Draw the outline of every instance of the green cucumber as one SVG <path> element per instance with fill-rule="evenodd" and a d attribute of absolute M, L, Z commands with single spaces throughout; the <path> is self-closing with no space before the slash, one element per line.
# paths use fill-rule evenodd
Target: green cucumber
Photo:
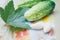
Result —
<path fill-rule="evenodd" d="M 35 5 L 24 14 L 25 18 L 29 21 L 34 21 L 38 20 L 51 13 L 55 7 L 55 3 L 52 1 L 42 1 L 44 2 L 39 2 L 39 3 Z"/>

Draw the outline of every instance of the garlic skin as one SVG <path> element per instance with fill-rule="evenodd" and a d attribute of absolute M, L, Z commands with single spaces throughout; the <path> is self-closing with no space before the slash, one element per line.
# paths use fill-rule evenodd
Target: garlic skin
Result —
<path fill-rule="evenodd" d="M 49 22 L 48 22 L 46 23 L 45 23 L 43 27 L 43 31 L 46 33 L 50 31 L 52 30 L 50 29 L 52 29 L 54 24 Z"/>
<path fill-rule="evenodd" d="M 53 28 L 49 26 L 45 26 L 44 28 L 43 26 L 43 31 L 46 33 L 50 31 L 50 30 Z"/>

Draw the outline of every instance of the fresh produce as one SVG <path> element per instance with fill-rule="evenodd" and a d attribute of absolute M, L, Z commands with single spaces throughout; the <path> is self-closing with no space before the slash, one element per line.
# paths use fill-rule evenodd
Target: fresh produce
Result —
<path fill-rule="evenodd" d="M 2 14 L 1 12 L 1 17 L 7 25 L 17 28 L 26 29 L 30 29 L 30 26 L 24 22 L 27 22 L 24 16 L 24 13 L 28 10 L 30 9 L 28 8 L 18 8 L 15 10 L 14 6 L 13 1 L 10 1 L 5 7 L 5 9 L 0 8 L 3 12 Z"/>
<path fill-rule="evenodd" d="M 37 26 L 41 29 L 44 28 L 42 26 L 40 27 L 41 24 L 44 24 L 39 22 L 38 23 L 32 24 L 33 23 L 29 21 L 34 21 L 41 19 L 52 12 L 55 6 L 55 3 L 54 2 L 49 0 L 50 1 L 46 0 L 31 0 L 27 2 L 20 5 L 18 6 L 20 7 L 15 10 L 13 2 L 13 0 L 11 0 L 5 7 L 4 9 L 0 7 L 0 13 L 1 17 L 5 23 L 9 26 L 10 26 L 11 30 L 15 29 L 13 30 L 19 30 L 20 31 L 21 30 L 34 28 L 37 29 L 38 29 Z M 31 25 L 28 24 L 31 23 Z M 40 21 L 41 21 L 42 20 L 40 20 Z M 35 27 L 33 27 L 33 26 L 34 26 Z M 45 31 L 45 28 L 44 29 Z"/>
<path fill-rule="evenodd" d="M 35 5 L 26 12 L 25 11 L 24 17 L 29 21 L 34 21 L 38 20 L 51 13 L 53 10 L 55 6 L 55 3 L 52 1 L 42 1 L 44 2 L 39 2 L 39 3 Z"/>
<path fill-rule="evenodd" d="M 28 1 L 23 3 L 18 6 L 21 7 L 26 7 L 30 8 L 40 2 L 44 1 L 46 0 L 30 0 Z"/>

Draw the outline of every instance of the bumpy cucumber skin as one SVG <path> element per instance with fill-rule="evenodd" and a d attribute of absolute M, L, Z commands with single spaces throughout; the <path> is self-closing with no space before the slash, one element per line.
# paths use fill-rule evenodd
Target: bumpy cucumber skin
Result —
<path fill-rule="evenodd" d="M 51 13 L 55 7 L 55 2 L 51 1 L 45 1 L 41 2 L 34 6 L 24 14 L 25 18 L 29 21 L 34 21 L 38 20 Z"/>

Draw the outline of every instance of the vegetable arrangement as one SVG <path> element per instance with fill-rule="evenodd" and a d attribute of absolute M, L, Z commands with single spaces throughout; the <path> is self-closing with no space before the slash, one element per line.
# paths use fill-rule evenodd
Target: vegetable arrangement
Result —
<path fill-rule="evenodd" d="M 0 7 L 0 11 L 1 17 L 4 21 L 5 23 L 16 28 L 30 29 L 32 28 L 27 24 L 25 23 L 27 22 L 40 20 L 41 19 L 52 12 L 55 7 L 55 3 L 53 1 L 49 0 L 32 0 L 30 1 L 29 1 L 20 5 L 19 4 L 19 8 L 15 10 L 14 6 L 13 1 L 10 1 L 5 7 L 5 9 L 4 9 Z"/>

